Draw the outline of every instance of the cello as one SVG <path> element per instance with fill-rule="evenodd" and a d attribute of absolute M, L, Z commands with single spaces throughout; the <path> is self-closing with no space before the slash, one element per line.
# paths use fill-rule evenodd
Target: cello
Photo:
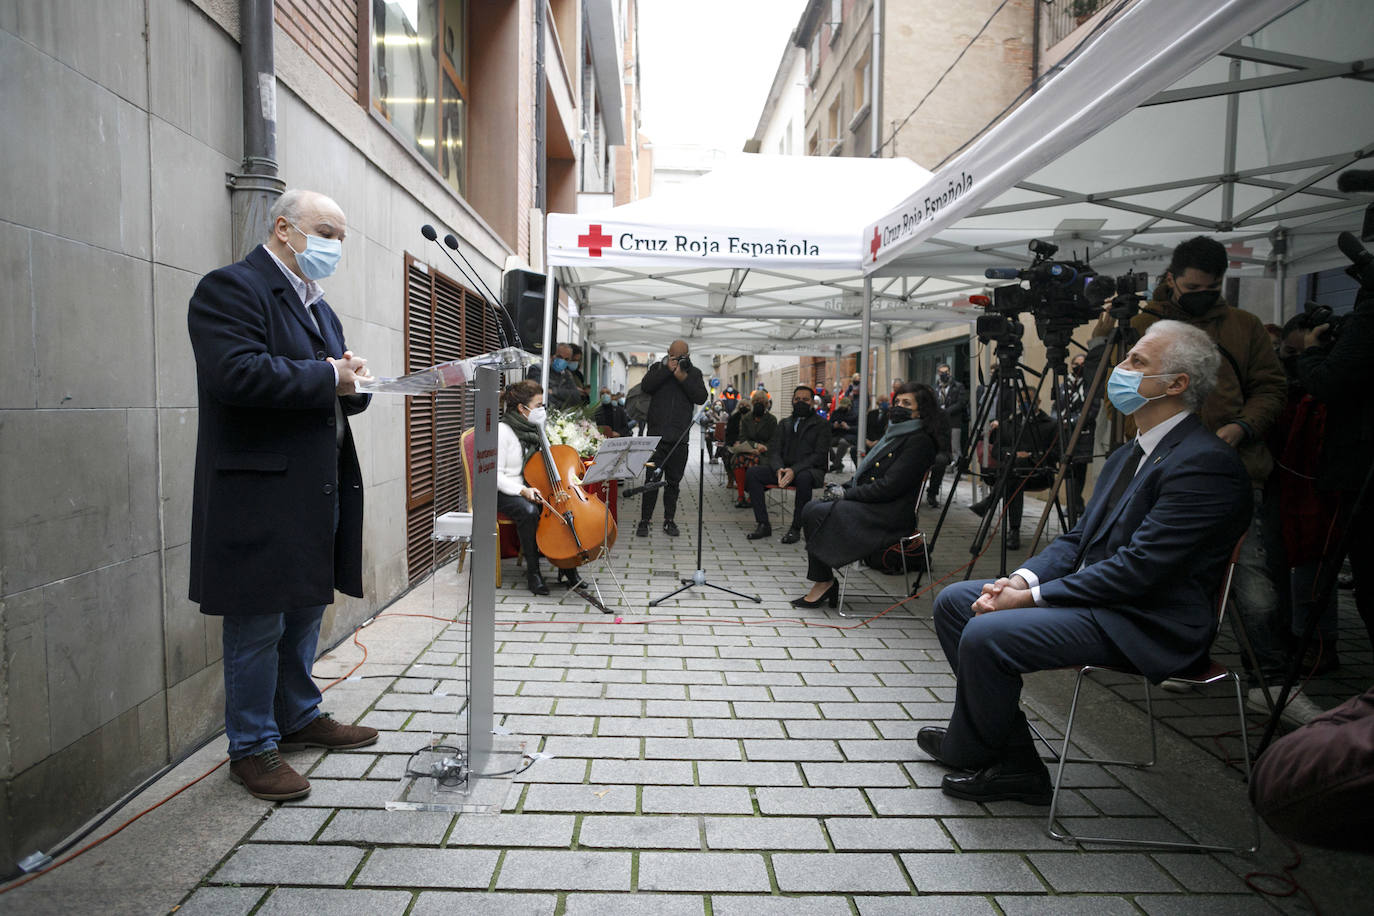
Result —
<path fill-rule="evenodd" d="M 565 445 L 550 446 L 544 428 L 539 425 L 540 450 L 527 460 L 523 472 L 526 482 L 539 491 L 543 507 L 537 531 L 537 544 L 540 551 L 557 569 L 572 569 L 597 558 L 614 544 L 617 536 L 616 524 L 602 500 L 586 492 L 580 484 L 582 461 L 575 448 Z"/>

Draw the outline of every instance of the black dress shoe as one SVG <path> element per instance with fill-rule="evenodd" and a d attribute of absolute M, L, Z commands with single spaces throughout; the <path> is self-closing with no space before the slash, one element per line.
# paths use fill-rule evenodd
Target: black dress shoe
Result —
<path fill-rule="evenodd" d="M 826 602 L 830 608 L 838 607 L 839 585 L 838 580 L 832 580 L 831 584 L 819 598 L 813 601 L 809 600 L 804 596 L 794 599 L 790 602 L 791 606 L 799 608 L 815 608 Z"/>
<path fill-rule="evenodd" d="M 771 526 L 767 523 L 760 523 L 754 530 L 747 535 L 747 539 L 754 540 L 762 539 L 770 537 L 772 532 Z"/>
<path fill-rule="evenodd" d="M 946 774 L 942 781 L 942 791 L 948 796 L 980 802 L 1011 800 L 1039 806 L 1048 806 L 1052 800 L 1053 786 L 1047 769 L 1042 760 L 1031 751 L 1014 758 L 995 762 L 975 772 Z"/>
<path fill-rule="evenodd" d="M 918 732 L 916 740 L 919 748 L 936 762 L 947 767 L 956 768 L 941 757 L 941 748 L 948 729 L 941 727 L 929 726 L 921 728 Z"/>
<path fill-rule="evenodd" d="M 938 508 L 940 505 L 940 497 L 938 492 L 928 492 L 927 495 L 926 501 L 929 506 L 933 508 Z"/>
<path fill-rule="evenodd" d="M 1009 531 L 1005 538 L 1005 546 L 1010 551 L 1015 551 L 1020 549 L 1021 545 L 1019 532 Z"/>
<path fill-rule="evenodd" d="M 550 590 L 540 572 L 536 570 L 532 570 L 527 573 L 527 586 L 532 593 L 537 596 L 545 596 L 550 594 Z"/>
<path fill-rule="evenodd" d="M 784 534 L 780 540 L 781 544 L 793 544 L 798 542 L 802 536 L 798 528 L 792 527 Z"/>
<path fill-rule="evenodd" d="M 734 507 L 738 509 L 743 509 L 752 508 L 752 503 L 746 499 L 737 499 Z"/>
<path fill-rule="evenodd" d="M 663 529 L 666 534 L 671 537 L 675 537 L 679 536 L 680 532 L 673 519 L 665 519 L 663 525 Z"/>
<path fill-rule="evenodd" d="M 649 523 L 647 520 L 643 520 L 638 523 L 636 530 L 636 537 L 648 537 L 649 533 Z"/>

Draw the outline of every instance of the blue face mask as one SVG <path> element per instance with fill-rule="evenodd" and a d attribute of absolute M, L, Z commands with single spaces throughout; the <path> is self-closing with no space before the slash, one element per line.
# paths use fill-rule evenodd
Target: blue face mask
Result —
<path fill-rule="evenodd" d="M 1172 374 L 1145 375 L 1138 371 L 1126 369 L 1116 366 L 1109 377 L 1107 388 L 1108 399 L 1116 409 L 1125 415 L 1133 414 L 1149 402 L 1167 396 L 1163 394 L 1152 397 L 1147 397 L 1140 394 L 1138 390 L 1140 383 L 1146 378 L 1174 377 Z"/>
<path fill-rule="evenodd" d="M 560 357 L 554 357 L 551 363 L 551 369 L 555 372 L 564 372 L 568 367 L 568 362 L 564 359 Z"/>
<path fill-rule="evenodd" d="M 568 368 L 572 370 L 577 370 L 580 365 L 580 361 L 572 361 L 568 363 Z"/>
<path fill-rule="evenodd" d="M 623 406 L 624 406 L 625 402 L 626 402 L 624 397 L 622 397 L 618 399 L 617 400 L 618 405 Z"/>
<path fill-rule="evenodd" d="M 603 404 L 610 404 L 612 399 L 609 394 L 602 394 L 600 397 L 600 402 Z"/>
<path fill-rule="evenodd" d="M 310 280 L 319 281 L 333 274 L 341 257 L 343 243 L 337 239 L 328 239 L 307 234 L 297 226 L 289 224 L 306 238 L 306 248 L 298 253 L 292 249 L 302 274 Z"/>

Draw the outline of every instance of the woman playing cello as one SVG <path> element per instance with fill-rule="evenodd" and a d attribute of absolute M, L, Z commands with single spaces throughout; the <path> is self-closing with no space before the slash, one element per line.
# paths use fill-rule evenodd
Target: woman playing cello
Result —
<path fill-rule="evenodd" d="M 526 483 L 523 473 L 526 460 L 540 450 L 540 428 L 545 418 L 544 398 L 541 386 L 533 380 L 522 380 L 508 386 L 503 394 L 504 413 L 498 426 L 497 509 L 514 522 L 519 537 L 521 552 L 526 565 L 528 589 L 535 595 L 548 595 L 550 591 L 541 574 L 537 534 L 542 508 L 539 491 Z"/>

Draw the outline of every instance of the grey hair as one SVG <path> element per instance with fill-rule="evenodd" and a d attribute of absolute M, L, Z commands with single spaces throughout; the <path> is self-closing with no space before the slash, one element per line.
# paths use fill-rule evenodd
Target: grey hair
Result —
<path fill-rule="evenodd" d="M 1221 363 L 1221 355 L 1212 339 L 1201 329 L 1183 322 L 1174 320 L 1160 320 L 1149 326 L 1145 336 L 1167 335 L 1170 339 L 1161 356 L 1161 372 L 1168 374 L 1187 374 L 1190 383 L 1182 396 L 1185 407 L 1192 413 L 1197 413 L 1214 388 Z"/>
<path fill-rule="evenodd" d="M 289 223 L 296 224 L 300 222 L 302 209 L 307 198 L 311 192 L 301 189 L 288 189 L 281 194 L 273 204 L 268 215 L 269 220 L 268 231 L 270 235 L 279 218 L 285 217 Z"/>

